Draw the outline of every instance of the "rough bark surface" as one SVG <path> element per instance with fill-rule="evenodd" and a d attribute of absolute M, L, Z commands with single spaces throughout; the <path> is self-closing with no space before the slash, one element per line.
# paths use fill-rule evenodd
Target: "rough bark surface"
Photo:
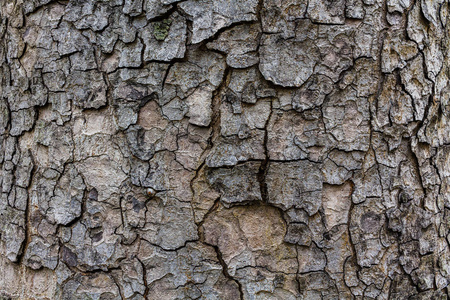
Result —
<path fill-rule="evenodd" d="M 2 0 L 0 10 L 0 299 L 448 299 L 450 278 L 450 28 L 449 1 L 441 0 L 72 0 Z"/>

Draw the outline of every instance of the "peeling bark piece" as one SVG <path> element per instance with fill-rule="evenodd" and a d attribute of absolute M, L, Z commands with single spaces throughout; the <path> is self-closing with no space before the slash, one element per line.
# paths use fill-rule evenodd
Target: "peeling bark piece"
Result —
<path fill-rule="evenodd" d="M 102 74 L 97 71 L 94 70 L 90 71 L 83 72 L 77 71 L 73 71 L 72 74 L 67 77 L 67 82 L 65 86 L 66 90 L 69 92 L 70 98 L 76 106 L 87 109 L 90 108 L 99 108 L 107 103 L 106 93 L 107 87 Z"/>
<path fill-rule="evenodd" d="M 269 203 L 282 208 L 284 210 L 291 208 L 303 208 L 310 216 L 316 213 L 320 208 L 322 200 L 322 186 L 323 188 L 322 176 L 318 164 L 303 160 L 304 161 L 280 163 L 276 162 L 270 163 L 267 173 L 266 180 L 268 192 Z"/>
<path fill-rule="evenodd" d="M 392 283 L 391 282 L 392 287 L 392 291 L 391 294 L 394 300 L 395 299 L 400 299 L 403 297 L 409 297 L 418 293 L 417 288 L 418 287 L 414 286 L 407 274 L 399 274 L 397 275 L 396 275 Z"/>
<path fill-rule="evenodd" d="M 257 180 L 257 175 L 259 171 L 260 163 L 254 162 L 250 162 L 236 166 L 231 169 L 213 169 L 209 171 L 207 176 L 210 183 L 221 193 L 221 201 L 228 206 L 238 203 L 246 203 L 254 201 L 262 201 L 262 197 L 260 191 L 259 183 Z"/>
<path fill-rule="evenodd" d="M 227 87 L 231 91 L 227 91 L 226 96 L 227 98 L 230 93 L 238 99 L 234 99 L 244 103 L 256 103 L 258 99 L 265 98 L 276 97 L 277 93 L 261 75 L 257 67 L 253 67 L 246 69 L 235 69 L 231 70 L 230 82 Z"/>
<path fill-rule="evenodd" d="M 409 0 L 388 0 L 387 3 L 388 12 L 391 13 L 397 12 L 401 14 L 405 11 L 405 9 L 409 8 L 411 4 L 411 1 Z"/>
<path fill-rule="evenodd" d="M 217 39 L 207 44 L 208 48 L 227 53 L 226 61 L 229 66 L 235 68 L 247 68 L 256 64 L 259 62 L 256 52 L 258 48 L 258 38 L 260 35 L 260 24 L 253 24 L 249 25 L 245 24 L 236 26 L 221 33 Z"/>
<path fill-rule="evenodd" d="M 412 41 L 407 41 L 402 38 L 402 32 L 397 32 L 393 34 L 389 34 L 387 38 L 383 40 L 382 59 L 382 71 L 385 73 L 391 73 L 397 68 L 401 69 L 405 67 L 408 60 L 410 60 L 416 56 L 418 52 L 416 44 Z"/>
<path fill-rule="evenodd" d="M 424 49 L 424 43 L 428 36 L 427 31 L 427 26 L 424 21 L 422 17 L 423 11 L 422 13 L 420 2 L 415 2 L 409 14 L 408 15 L 407 32 L 410 39 L 415 41 L 418 45 L 420 50 Z"/>
<path fill-rule="evenodd" d="M 26 152 L 20 154 L 20 159 L 15 171 L 15 184 L 19 187 L 26 188 L 30 185 L 31 175 L 34 165 L 33 157 L 31 151 L 26 151 Z"/>
<path fill-rule="evenodd" d="M 292 223 L 288 225 L 288 227 L 287 232 L 284 238 L 284 241 L 288 243 L 295 244 L 302 246 L 310 246 L 312 241 L 312 235 L 311 231 L 307 225 L 306 224 L 298 223 Z"/>
<path fill-rule="evenodd" d="M 15 28 L 8 28 L 7 49 L 8 49 L 7 56 L 9 60 L 10 60 L 21 57 L 25 49 L 25 44 L 21 33 L 19 29 Z"/>
<path fill-rule="evenodd" d="M 64 19 L 68 21 L 73 22 L 77 29 L 86 29 L 90 28 L 94 31 L 100 31 L 104 29 L 108 24 L 108 18 L 111 12 L 110 6 L 100 3 L 83 2 L 71 1 L 66 7 Z"/>
<path fill-rule="evenodd" d="M 183 202 L 160 192 L 156 199 L 147 205 L 146 224 L 140 231 L 142 237 L 146 240 L 150 241 L 152 244 L 157 245 L 166 250 L 174 250 L 182 247 L 189 241 L 193 241 L 198 239 L 197 227 L 195 226 L 193 212 L 190 203 Z"/>
<path fill-rule="evenodd" d="M 91 70 L 97 68 L 94 51 L 90 49 L 88 49 L 78 52 L 73 53 L 75 54 L 70 55 L 70 63 L 72 67 L 72 70 L 83 71 Z"/>
<path fill-rule="evenodd" d="M 332 91 L 333 87 L 333 83 L 330 78 L 326 76 L 319 75 L 310 77 L 301 88 L 295 91 L 292 98 L 292 107 L 299 112 L 321 106 L 326 96 Z"/>
<path fill-rule="evenodd" d="M 347 224 L 348 220 L 351 201 L 352 188 L 351 184 L 347 182 L 347 183 L 340 185 L 324 185 L 322 193 L 322 203 L 324 211 L 327 229 L 329 230 L 335 226 L 340 225 Z"/>
<path fill-rule="evenodd" d="M 437 172 L 440 179 L 442 185 L 442 189 L 441 191 L 445 198 L 445 202 L 444 202 L 446 206 L 450 206 L 450 204 L 448 198 L 447 198 L 450 192 L 450 171 L 448 162 L 450 162 L 450 152 L 448 147 L 444 146 L 440 147 L 436 154 L 436 158 L 435 159 L 437 162 Z"/>
<path fill-rule="evenodd" d="M 209 126 L 211 122 L 213 113 L 212 111 L 211 104 L 213 96 L 213 91 L 208 87 L 199 87 L 186 99 L 189 110 L 187 114 L 189 118 L 189 122 L 194 125 L 205 127 Z"/>
<path fill-rule="evenodd" d="M 306 274 L 302 275 L 298 275 L 299 286 L 301 293 L 304 298 L 311 298 L 309 299 L 321 298 L 321 295 L 328 296 L 331 298 L 338 297 L 338 293 L 333 281 L 330 277 L 326 272 L 321 271 L 319 272 L 313 272 Z"/>
<path fill-rule="evenodd" d="M 356 263 L 354 259 L 350 258 L 349 257 L 344 264 L 344 281 L 347 286 L 351 288 L 352 287 L 357 287 L 359 283 L 359 280 L 357 276 L 358 265 Z"/>
<path fill-rule="evenodd" d="M 259 67 L 261 72 L 266 79 L 271 81 L 276 84 L 286 87 L 299 87 L 314 73 L 314 68 L 319 60 L 319 50 L 316 46 L 314 40 L 317 36 L 318 32 L 317 26 L 306 20 L 303 20 L 299 23 L 295 38 L 285 40 L 281 35 L 271 35 L 263 34 L 261 41 L 260 56 L 260 63 Z"/>
<path fill-rule="evenodd" d="M 79 270 L 86 271 L 106 271 L 113 268 L 117 268 L 122 260 L 126 257 L 124 247 L 120 241 L 120 237 L 114 233 L 121 223 L 120 212 L 116 211 L 104 205 L 91 200 L 91 202 L 86 203 L 87 209 L 87 213 L 83 222 L 76 222 L 72 228 L 68 228 L 67 236 L 61 234 L 61 238 L 66 248 L 61 254 L 65 255 L 64 261 L 69 264 L 75 265 Z M 87 222 L 90 214 L 96 215 L 94 219 L 98 223 Z"/>
<path fill-rule="evenodd" d="M 49 199 L 55 194 L 53 193 L 59 174 L 56 170 L 48 168 L 49 169 L 45 169 L 40 173 L 36 174 L 36 178 L 33 182 L 32 189 L 30 196 L 33 201 L 36 201 L 40 211 L 42 215 L 46 215 L 45 214 L 49 207 Z"/>
<path fill-rule="evenodd" d="M 111 275 L 102 273 L 96 273 L 92 274 L 88 274 L 84 275 L 78 274 L 73 278 L 67 281 L 62 285 L 61 290 L 61 295 L 63 299 L 81 299 L 91 297 L 95 297 L 98 299 L 103 299 L 118 300 L 122 299 L 119 289 Z"/>
<path fill-rule="evenodd" d="M 256 130 L 253 134 L 245 139 L 240 139 L 236 137 L 220 138 L 216 145 L 215 145 L 206 159 L 206 165 L 209 167 L 216 167 L 233 166 L 239 163 L 254 159 L 259 160 L 263 160 L 265 159 L 263 143 L 264 139 L 264 132 L 261 130 Z"/>
<path fill-rule="evenodd" d="M 112 96 L 114 100 L 114 105 L 120 106 L 120 105 L 133 107 L 137 111 L 139 107 L 151 100 L 156 100 L 161 98 L 162 90 L 162 84 L 169 65 L 160 63 L 148 63 L 141 69 L 128 69 L 130 68 L 120 69 L 108 76 L 108 80 L 111 82 L 112 88 Z"/>
<path fill-rule="evenodd" d="M 380 175 L 375 165 L 364 172 L 356 172 L 354 179 L 355 189 L 352 195 L 352 199 L 353 203 L 360 203 L 365 201 L 369 197 L 382 197 L 382 187 L 380 183 Z"/>
<path fill-rule="evenodd" d="M 153 198 L 154 196 L 149 197 L 145 197 L 145 195 L 141 194 L 134 194 L 134 195 L 130 193 L 124 196 L 121 201 L 121 207 L 123 214 L 123 218 L 124 218 L 123 222 L 125 227 L 129 225 L 134 228 L 140 228 L 144 227 L 145 223 L 145 215 L 147 211 L 146 204 L 148 198 Z"/>
<path fill-rule="evenodd" d="M 298 294 L 297 289 L 298 284 L 296 280 L 296 276 L 293 274 L 289 274 L 268 270 L 261 268 L 246 267 L 237 271 L 235 278 L 241 283 L 243 298 L 246 299 L 251 299 L 255 295 L 261 295 L 261 297 L 266 298 L 274 297 L 280 299 L 292 300 L 297 299 Z"/>
<path fill-rule="evenodd" d="M 122 50 L 119 62 L 119 67 L 140 67 L 142 62 L 142 58 L 143 44 L 139 40 L 132 44 L 125 45 Z"/>
<path fill-rule="evenodd" d="M 144 275 L 144 267 L 138 259 L 134 258 L 125 260 L 122 265 L 120 271 L 113 271 L 114 280 L 123 292 L 123 296 L 127 299 L 138 299 L 144 296 L 146 289 Z"/>
<path fill-rule="evenodd" d="M 15 188 L 11 190 L 11 194 L 10 192 L 8 201 L 11 206 L 22 211 L 26 211 L 28 203 L 29 198 L 27 189 L 19 187 L 20 186 L 15 186 Z"/>
<path fill-rule="evenodd" d="M 126 44 L 131 43 L 135 41 L 136 37 L 137 30 L 135 26 L 133 26 L 131 18 L 127 15 L 123 14 L 121 10 L 114 10 L 108 19 L 110 25 L 103 30 L 107 38 L 103 40 L 103 33 L 97 35 L 98 38 L 103 41 L 103 46 L 107 46 L 107 49 L 112 49 L 109 47 L 113 47 L 115 42 L 118 38 L 121 41 Z M 122 1 L 124 0 L 117 0 Z"/>
<path fill-rule="evenodd" d="M 24 257 L 24 264 L 33 269 L 37 270 L 43 267 L 53 270 L 57 267 L 58 261 L 58 256 L 59 246 L 56 242 L 52 244 L 47 242 L 42 238 L 38 236 L 33 236 L 26 250 Z"/>
<path fill-rule="evenodd" d="M 331 94 L 329 101 L 323 106 L 323 118 L 327 132 L 330 132 L 334 138 L 338 141 L 338 149 L 346 151 L 367 151 L 369 147 L 370 131 L 370 118 L 369 103 L 365 98 L 359 97 L 355 94 L 354 90 L 346 90 Z"/>
<path fill-rule="evenodd" d="M 315 43 L 320 52 L 320 59 L 316 61 L 317 65 L 314 72 L 320 74 L 330 77 L 334 82 L 338 81 L 341 74 L 352 67 L 354 63 L 354 58 L 353 49 L 359 42 L 352 37 L 358 30 L 348 25 L 340 26 L 336 26 L 318 25 L 319 33 L 319 40 Z"/>
<path fill-rule="evenodd" d="M 109 54 L 113 52 L 116 43 L 119 37 L 119 33 L 118 35 L 111 27 L 107 27 L 102 33 L 102 34 L 98 35 L 97 39 L 97 43 L 101 48 L 102 52 L 105 53 Z"/>
<path fill-rule="evenodd" d="M 259 100 L 257 103 L 250 105 L 242 103 L 232 94 L 226 94 L 220 107 L 221 118 L 220 121 L 220 132 L 223 137 L 237 136 L 241 139 L 245 139 L 252 136 L 256 131 L 264 129 L 271 112 L 271 102 L 267 100 Z"/>
<path fill-rule="evenodd" d="M 23 244 L 26 238 L 25 225 L 25 211 L 18 210 L 8 206 L 0 211 L 0 234 L 1 241 L 5 244 L 5 248 L 2 254 L 8 258 L 12 262 L 16 262 L 22 253 L 23 249 Z"/>
<path fill-rule="evenodd" d="M 360 19 L 364 19 L 365 13 L 364 4 L 362 0 L 347 0 L 346 2 L 345 15 L 346 18 Z"/>
<path fill-rule="evenodd" d="M 298 259 L 299 269 L 299 273 L 306 273 L 325 270 L 326 262 L 326 257 L 322 250 L 315 245 L 316 244 L 311 244 L 311 246 L 297 246 Z"/>
<path fill-rule="evenodd" d="M 51 2 L 51 0 L 31 0 L 24 5 L 24 10 L 25 14 L 29 14 L 33 12 L 39 8 Z"/>
<path fill-rule="evenodd" d="M 261 12 L 262 24 L 262 28 L 264 33 L 282 33 L 284 37 L 289 37 L 293 32 L 295 28 L 295 21 L 305 17 L 306 10 L 307 6 L 307 1 L 303 0 L 290 0 L 286 1 L 280 0 L 264 0 Z"/>
<path fill-rule="evenodd" d="M 320 243 L 323 244 L 323 250 L 327 258 L 327 266 L 326 270 L 331 277 L 337 281 L 337 278 L 340 278 L 342 270 L 346 260 L 352 257 L 352 248 L 347 241 L 350 239 L 350 235 L 348 229 L 346 225 L 339 225 L 334 227 L 330 230 L 324 233 L 324 241 Z M 339 290 L 342 290 L 338 281 L 336 285 Z M 346 290 L 345 286 L 343 290 Z"/>
<path fill-rule="evenodd" d="M 66 166 L 65 171 L 56 184 L 57 185 L 54 191 L 54 196 L 49 199 L 49 201 L 47 213 L 50 221 L 59 224 L 66 225 L 81 215 L 81 209 L 85 187 L 83 180 L 73 165 Z"/>
<path fill-rule="evenodd" d="M 381 128 L 385 126 L 389 126 L 393 123 L 400 125 L 406 125 L 414 120 L 414 108 L 412 99 L 397 83 L 394 75 L 388 75 L 384 82 L 382 90 L 378 98 L 377 105 L 376 120 L 375 124 Z"/>
<path fill-rule="evenodd" d="M 188 203 L 192 197 L 192 192 L 190 188 L 190 181 L 194 176 L 194 174 L 188 170 L 184 169 L 182 165 L 175 159 L 175 155 L 171 152 L 167 151 L 160 151 L 149 161 L 149 170 L 145 179 L 142 183 L 144 187 L 150 187 L 164 195 L 176 198 L 177 200 Z"/>
<path fill-rule="evenodd" d="M 235 299 L 239 298 L 239 288 L 236 282 L 224 276 L 223 268 L 213 247 L 198 242 L 192 243 L 187 243 L 185 247 L 175 252 L 162 250 L 146 242 L 142 242 L 139 248 L 138 257 L 142 262 L 146 269 L 146 279 L 149 289 L 149 299 L 155 300 L 168 297 L 173 299 L 180 298 L 187 298 L 196 299 L 200 298 L 211 299 Z M 177 265 L 171 263 L 174 259 L 177 259 Z"/>
<path fill-rule="evenodd" d="M 7 101 L 4 99 L 0 99 L 0 135 L 3 135 L 9 123 L 10 115 L 10 113 L 7 105 Z"/>
<path fill-rule="evenodd" d="M 119 192 L 120 185 L 128 178 L 121 167 L 123 161 L 117 161 L 110 159 L 106 154 L 99 157 L 90 157 L 77 164 L 76 167 L 78 171 L 82 175 L 85 180 L 85 185 L 96 188 L 99 194 L 98 201 L 108 201 L 115 202 L 113 195 Z M 79 190 L 83 185 L 79 179 L 76 179 Z"/>
<path fill-rule="evenodd" d="M 138 125 L 133 125 L 128 128 L 126 132 L 126 136 L 129 149 L 134 156 L 144 161 L 151 159 L 157 151 L 167 150 L 169 151 L 173 151 L 177 150 L 176 135 L 178 132 L 178 128 L 172 124 L 168 123 L 167 119 L 161 116 L 157 117 L 159 112 L 159 107 L 153 119 L 154 120 L 148 119 L 150 123 L 137 122 L 149 127 L 143 128 Z M 158 121 L 158 124 L 154 126 L 149 124 L 154 121 Z"/>
<path fill-rule="evenodd" d="M 141 230 L 141 235 L 147 240 L 167 250 L 172 250 L 181 247 L 188 241 L 196 240 L 198 237 L 197 227 L 195 225 L 193 212 L 190 203 L 192 196 L 192 192 L 190 188 L 190 183 L 195 174 L 183 168 L 181 164 L 176 161 L 173 153 L 165 151 L 157 153 L 150 162 L 150 166 L 142 178 L 142 186 L 153 188 L 156 192 L 154 199 L 147 205 L 146 224 Z"/>
<path fill-rule="evenodd" d="M 70 72 L 70 58 L 81 57 L 83 52 L 77 52 L 66 58 L 57 60 L 53 60 L 46 65 L 44 65 L 43 72 L 42 76 L 43 82 L 48 89 L 52 92 L 65 92 L 64 86 L 66 82 L 67 76 Z M 82 67 L 79 67 L 79 69 L 83 69 L 94 68 L 95 63 L 93 55 L 93 52 L 86 51 L 84 57 L 85 59 Z M 78 67 L 75 67 L 76 63 L 74 63 L 74 70 Z"/>
<path fill-rule="evenodd" d="M 259 68 L 265 79 L 284 87 L 300 87 L 314 74 L 321 74 L 330 77 L 333 81 L 337 81 L 341 73 L 353 65 L 353 47 L 354 41 L 353 37 L 355 29 L 349 26 L 328 26 L 315 24 L 307 19 L 301 19 L 296 22 L 295 32 L 292 36 L 284 37 L 283 34 L 263 34 L 260 44 L 260 61 Z"/>
<path fill-rule="evenodd" d="M 193 23 L 193 32 L 192 43 L 196 44 L 212 36 L 221 29 L 229 26 L 234 23 L 246 21 L 252 21 L 256 20 L 256 13 L 258 1 L 254 0 L 242 0 L 236 1 L 233 5 L 229 5 L 229 2 L 225 0 L 212 1 L 202 0 L 190 0 L 181 3 L 178 6 L 188 17 Z"/>
<path fill-rule="evenodd" d="M 55 41 L 57 41 L 58 49 L 58 53 L 61 55 L 66 55 L 71 54 L 84 49 L 89 48 L 89 43 L 87 38 L 81 34 L 81 32 L 74 29 L 66 22 L 62 22 L 58 28 L 52 30 L 52 36 Z"/>
<path fill-rule="evenodd" d="M 123 11 L 124 13 L 129 15 L 132 16 L 137 16 L 141 14 L 143 9 L 143 0 L 126 0 L 124 4 Z"/>
<path fill-rule="evenodd" d="M 385 250 L 380 241 L 380 232 L 382 229 L 386 219 L 384 213 L 385 210 L 380 200 L 376 198 L 371 198 L 362 203 L 355 206 L 351 212 L 349 228 L 350 234 L 357 251 L 356 254 L 358 264 L 362 267 L 370 267 L 368 266 L 379 264 Z"/>
<path fill-rule="evenodd" d="M 183 119 L 184 117 L 188 112 L 188 108 L 185 102 L 181 101 L 178 97 L 174 99 L 173 99 L 168 103 L 167 103 L 162 107 L 162 111 L 163 115 L 167 117 L 168 120 L 173 121 L 179 121 Z"/>
<path fill-rule="evenodd" d="M 168 11 L 170 10 L 172 6 L 170 4 L 173 2 L 177 2 L 178 0 L 171 1 L 165 0 L 144 0 L 144 10 L 146 14 L 147 19 L 151 20 L 159 16 L 163 15 Z"/>
<path fill-rule="evenodd" d="M 436 26 L 438 26 L 440 20 L 439 11 L 441 9 L 441 5 L 446 1 L 442 0 L 432 1 L 430 0 L 421 0 L 421 6 L 423 14 L 427 20 L 431 22 Z"/>
<path fill-rule="evenodd" d="M 414 241 L 412 241 L 405 244 L 401 244 L 400 247 L 400 251 L 401 257 L 400 255 L 399 261 L 404 270 L 407 274 L 411 274 L 411 272 L 419 267 L 420 261 L 419 251 L 418 250 L 419 246 L 418 242 Z"/>
<path fill-rule="evenodd" d="M 186 127 L 187 134 L 182 137 L 178 140 L 178 149 L 176 152 L 176 158 L 183 166 L 185 168 L 189 170 L 198 170 L 203 162 L 202 156 L 208 148 L 208 139 L 211 135 L 211 128 L 195 127 L 197 126 L 189 125 Z"/>
<path fill-rule="evenodd" d="M 344 14 L 345 10 L 345 1 L 341 0 L 336 1 L 330 0 L 310 0 L 308 4 L 307 13 L 311 20 L 315 22 L 327 24 L 344 24 L 345 18 Z"/>
<path fill-rule="evenodd" d="M 278 210 L 269 206 L 238 206 L 227 209 L 220 208 L 208 216 L 202 226 L 204 231 L 205 239 L 206 243 L 217 246 L 227 267 L 227 272 L 233 277 L 240 268 L 251 266 L 267 268 L 273 272 L 279 271 L 291 274 L 295 274 L 297 267 L 297 261 L 295 247 L 284 243 L 283 238 L 286 231 L 286 226 L 282 219 Z M 275 261 L 270 258 L 273 255 L 278 255 L 279 260 Z"/>
<path fill-rule="evenodd" d="M 212 52 L 204 52 L 197 48 L 187 52 L 187 62 L 178 62 L 173 65 L 168 72 L 163 90 L 163 94 L 159 104 L 164 105 L 173 100 L 179 101 L 185 99 L 200 87 L 211 90 L 217 88 L 223 79 L 225 71 L 226 64 L 223 56 Z M 179 109 L 183 107 L 184 101 L 180 103 L 180 107 L 174 106 Z"/>
<path fill-rule="evenodd" d="M 285 112 L 281 110 L 274 110 L 268 124 L 268 135 L 267 146 L 269 155 L 271 159 L 288 161 L 308 158 L 314 161 L 321 161 L 328 150 L 334 146 L 334 140 L 326 133 L 322 119 L 320 110 L 309 111 L 310 115 L 300 114 L 294 111 L 289 111 Z"/>
<path fill-rule="evenodd" d="M 337 165 L 332 161 L 328 159 L 326 159 L 323 165 L 322 172 L 323 177 L 325 182 L 332 185 L 340 185 L 344 183 L 346 181 L 352 176 L 352 172 L 351 172 L 345 168 Z"/>
<path fill-rule="evenodd" d="M 426 77 L 424 73 L 423 62 L 422 56 L 418 56 L 410 62 L 409 62 L 406 68 L 400 72 L 402 83 L 404 84 L 405 88 L 409 95 L 413 98 L 413 102 L 415 111 L 415 120 L 423 120 L 426 106 L 429 100 L 429 95 L 431 95 L 431 90 L 432 88 L 431 83 Z"/>
<path fill-rule="evenodd" d="M 12 111 L 11 114 L 11 127 L 10 134 L 13 136 L 17 136 L 21 135 L 24 131 L 29 131 L 34 126 L 35 122 L 36 112 L 34 108 L 30 108 L 28 109 L 22 109 L 16 112 L 17 111 Z"/>

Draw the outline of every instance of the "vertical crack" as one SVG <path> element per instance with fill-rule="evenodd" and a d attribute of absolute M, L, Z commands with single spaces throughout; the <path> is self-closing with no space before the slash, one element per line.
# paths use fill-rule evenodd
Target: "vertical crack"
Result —
<path fill-rule="evenodd" d="M 224 276 L 228 279 L 235 282 L 238 286 L 238 288 L 240 295 L 240 300 L 244 300 L 244 296 L 242 284 L 236 279 L 231 276 L 228 271 L 228 267 L 224 260 L 223 259 L 222 254 L 219 249 L 218 246 L 211 245 L 209 245 L 213 247 L 217 255 L 218 260 L 222 267 L 222 271 Z"/>
<path fill-rule="evenodd" d="M 27 197 L 27 202 L 24 214 L 25 219 L 24 226 L 25 235 L 25 239 L 22 243 L 17 260 L 19 264 L 22 264 L 23 262 L 26 251 L 31 241 L 31 232 L 30 234 L 31 226 L 31 188 L 34 175 L 37 168 L 36 167 L 33 156 L 32 155 L 30 151 L 30 156 L 33 167 L 30 173 L 29 188 L 28 186 Z"/>
<path fill-rule="evenodd" d="M 142 267 L 143 273 L 143 279 L 145 288 L 144 295 L 143 294 L 144 299 L 148 299 L 149 290 L 149 286 L 147 280 L 147 272 L 146 268 L 144 264 L 140 259 L 136 257 L 137 261 L 138 260 Z"/>
<path fill-rule="evenodd" d="M 218 246 L 207 243 L 205 240 L 204 234 L 202 229 L 203 227 L 204 222 L 205 222 L 209 215 L 216 211 L 219 207 L 220 203 L 220 197 L 218 197 L 215 201 L 211 208 L 209 210 L 204 216 L 202 220 L 198 225 L 198 235 L 200 239 L 200 241 L 213 248 L 215 251 L 219 262 L 222 267 L 222 272 L 225 278 L 235 282 L 238 286 L 238 288 L 240 295 L 240 300 L 244 300 L 243 293 L 243 288 L 241 283 L 236 279 L 229 274 L 228 270 L 228 266 L 224 260 L 221 252 Z"/>
<path fill-rule="evenodd" d="M 259 183 L 260 187 L 260 191 L 263 202 L 268 203 L 269 199 L 268 198 L 268 190 L 266 181 L 266 177 L 269 165 L 270 157 L 268 150 L 268 130 L 267 128 L 272 116 L 273 112 L 273 104 L 271 100 L 270 105 L 270 113 L 264 127 L 265 132 L 264 133 L 264 139 L 263 143 L 265 159 L 262 161 L 257 175 L 257 180 Z"/>

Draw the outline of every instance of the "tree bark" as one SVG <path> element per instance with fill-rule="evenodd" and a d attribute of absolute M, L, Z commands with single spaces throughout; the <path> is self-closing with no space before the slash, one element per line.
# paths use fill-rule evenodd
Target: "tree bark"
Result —
<path fill-rule="evenodd" d="M 450 31 L 449 2 L 445 0 L 116 0 L 3 0 L 0 9 L 0 299 L 412 299 L 447 299 L 450 280 L 449 228 L 450 224 Z"/>

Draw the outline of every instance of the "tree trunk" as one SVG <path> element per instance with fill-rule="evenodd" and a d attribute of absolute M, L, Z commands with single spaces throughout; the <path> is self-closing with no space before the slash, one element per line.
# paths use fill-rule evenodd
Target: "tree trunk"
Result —
<path fill-rule="evenodd" d="M 450 226 L 450 32 L 449 1 L 443 0 L 92 0 L 2 0 L 0 4 L 0 299 L 409 299 L 447 299 L 450 280 L 450 254 L 448 237 Z"/>

